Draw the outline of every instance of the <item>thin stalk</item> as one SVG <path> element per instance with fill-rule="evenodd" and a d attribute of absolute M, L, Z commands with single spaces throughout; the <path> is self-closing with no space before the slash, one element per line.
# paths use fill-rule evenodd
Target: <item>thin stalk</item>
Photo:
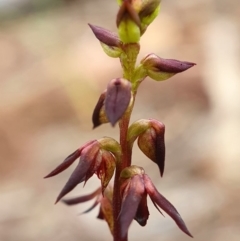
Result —
<path fill-rule="evenodd" d="M 121 225 L 118 219 L 119 214 L 121 210 L 121 206 L 120 185 L 119 180 L 121 172 L 124 168 L 131 165 L 131 160 L 132 152 L 128 145 L 127 139 L 128 129 L 132 111 L 134 106 L 136 91 L 133 95 L 133 99 L 131 104 L 126 112 L 119 122 L 120 136 L 120 143 L 122 151 L 122 156 L 121 161 L 117 163 L 116 168 L 114 184 L 113 199 L 113 206 L 114 226 L 114 230 L 113 234 L 114 238 L 114 241 L 127 241 L 129 237 L 121 238 Z M 136 59 L 140 49 L 139 44 L 126 44 L 125 47 L 125 52 L 120 59 L 123 70 L 123 77 L 131 82 L 133 81 L 133 79 L 135 68 Z"/>
<path fill-rule="evenodd" d="M 128 146 L 127 139 L 128 128 L 131 115 L 134 104 L 134 99 L 131 106 L 122 118 L 119 124 L 120 132 L 120 143 L 122 151 L 122 155 L 121 162 L 118 162 L 116 168 L 114 184 L 113 199 L 114 224 L 114 241 L 126 241 L 129 239 L 126 237 L 122 240 L 120 237 L 121 224 L 119 222 L 118 218 L 121 208 L 120 184 L 119 181 L 121 171 L 126 167 L 131 165 L 131 151 Z"/>

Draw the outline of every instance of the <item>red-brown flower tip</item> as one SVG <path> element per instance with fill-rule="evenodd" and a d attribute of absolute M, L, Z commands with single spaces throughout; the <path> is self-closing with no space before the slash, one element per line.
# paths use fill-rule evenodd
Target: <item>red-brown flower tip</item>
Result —
<path fill-rule="evenodd" d="M 94 128 L 95 128 L 104 123 L 108 123 L 109 122 L 106 115 L 104 105 L 105 100 L 106 96 L 106 89 L 100 96 L 98 101 L 94 109 L 92 117 L 93 127 Z"/>
<path fill-rule="evenodd" d="M 190 233 L 180 215 L 174 206 L 163 196 L 159 193 L 149 177 L 146 175 L 144 175 L 143 180 L 144 178 L 145 187 L 147 192 L 155 206 L 157 206 L 163 210 L 175 221 L 177 225 L 182 231 L 188 235 L 188 236 L 193 237 L 191 233 Z"/>
<path fill-rule="evenodd" d="M 122 200 L 121 210 L 119 215 L 119 219 L 121 224 L 121 237 L 124 238 L 126 237 L 129 227 L 133 219 L 134 219 L 142 226 L 146 225 L 149 214 L 147 203 L 147 195 L 149 195 L 155 207 L 160 211 L 160 209 L 164 210 L 176 223 L 181 230 L 192 238 L 192 236 L 181 217 L 173 205 L 163 196 L 159 193 L 148 176 L 144 172 L 142 168 L 135 166 L 134 167 L 135 173 L 127 179 L 125 178 L 121 179 L 121 184 L 120 188 Z M 131 172 L 132 167 L 128 167 L 129 170 L 127 172 Z M 138 167 L 140 171 L 135 171 Z"/>
<path fill-rule="evenodd" d="M 111 47 L 117 47 L 121 46 L 122 43 L 117 34 L 101 27 L 90 24 L 88 24 L 91 29 L 98 40 L 103 43 Z"/>
<path fill-rule="evenodd" d="M 67 205 L 74 205 L 89 201 L 90 200 L 97 196 L 101 194 L 101 187 L 97 188 L 99 189 L 96 189 L 93 193 L 86 195 L 74 198 L 66 199 L 65 199 L 61 201 Z"/>
<path fill-rule="evenodd" d="M 152 119 L 148 121 L 150 122 L 151 127 L 146 130 L 146 131 L 139 135 L 138 141 L 138 145 L 142 152 L 150 159 L 158 165 L 160 172 L 161 176 L 163 176 L 165 163 L 165 140 L 164 136 L 165 132 L 165 128 L 164 124 L 156 120 Z"/>
<path fill-rule="evenodd" d="M 43 178 L 48 178 L 56 175 L 60 173 L 69 167 L 76 159 L 80 157 L 82 150 L 93 143 L 94 142 L 96 141 L 94 140 L 87 142 L 86 144 L 81 147 L 71 154 L 58 166 L 51 172 L 46 176 Z"/>
<path fill-rule="evenodd" d="M 115 125 L 117 121 L 121 118 L 127 109 L 129 105 L 131 98 L 132 95 L 131 90 L 131 83 L 127 80 L 122 78 L 118 78 L 110 81 L 110 83 L 108 84 L 105 102 L 105 111 L 108 119 L 112 125 L 113 126 Z"/>
<path fill-rule="evenodd" d="M 142 66 L 147 70 L 148 76 L 155 80 L 160 81 L 165 80 L 176 74 L 184 71 L 196 65 L 197 64 L 189 62 L 170 59 L 164 59 L 154 54 L 148 54 L 141 62 Z"/>

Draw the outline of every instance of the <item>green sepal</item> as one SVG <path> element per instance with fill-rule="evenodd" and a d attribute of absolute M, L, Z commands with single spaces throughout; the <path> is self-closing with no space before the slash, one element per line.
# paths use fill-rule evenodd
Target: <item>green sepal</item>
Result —
<path fill-rule="evenodd" d="M 121 48 L 112 46 L 109 46 L 101 42 L 100 43 L 105 53 L 109 56 L 113 58 L 117 58 L 120 57 L 120 56 L 122 53 L 123 52 Z"/>
<path fill-rule="evenodd" d="M 150 121 L 145 119 L 142 119 L 137 121 L 133 123 L 132 123 L 128 130 L 127 140 L 130 146 L 132 147 L 132 146 L 134 142 L 138 137 L 141 134 L 147 130 L 150 126 Z"/>
<path fill-rule="evenodd" d="M 132 177 L 135 175 L 143 175 L 145 172 L 143 168 L 135 165 L 133 165 L 128 167 L 127 167 L 123 169 L 120 175 L 120 178 L 125 179 L 131 178 Z"/>
<path fill-rule="evenodd" d="M 122 4 L 123 0 L 117 0 L 117 3 L 120 7 Z"/>
<path fill-rule="evenodd" d="M 153 70 L 148 70 L 147 73 L 149 77 L 156 81 L 163 81 L 168 79 L 174 75 L 176 74 L 174 73 L 161 72 L 151 71 Z"/>
<path fill-rule="evenodd" d="M 125 20 L 121 21 L 118 27 L 118 32 L 120 39 L 123 43 L 138 43 L 140 39 L 141 33 L 139 26 L 133 21 L 130 19 L 123 19 Z"/>
<path fill-rule="evenodd" d="M 121 147 L 119 143 L 114 139 L 110 137 L 104 137 L 98 140 L 98 141 L 100 144 L 100 148 L 110 152 L 114 154 L 114 155 L 117 159 L 118 160 L 120 159 L 121 153 Z"/>

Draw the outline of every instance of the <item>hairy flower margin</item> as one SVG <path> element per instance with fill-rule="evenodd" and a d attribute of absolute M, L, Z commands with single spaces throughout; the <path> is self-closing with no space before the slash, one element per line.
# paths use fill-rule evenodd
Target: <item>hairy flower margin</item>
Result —
<path fill-rule="evenodd" d="M 132 164 L 132 149 L 136 139 L 139 148 L 147 157 L 157 165 L 161 176 L 163 176 L 165 164 L 165 125 L 160 121 L 153 119 L 140 119 L 129 125 L 131 115 L 139 85 L 148 77 L 157 81 L 163 81 L 196 65 L 190 62 L 162 58 L 152 53 L 144 57 L 137 66 L 136 62 L 140 48 L 139 41 L 141 37 L 158 14 L 160 9 L 160 0 L 117 0 L 119 7 L 116 20 L 118 34 L 90 23 L 89 26 L 101 45 L 104 52 L 110 57 L 119 58 L 123 72 L 123 76 L 111 80 L 100 96 L 94 109 L 92 115 L 93 129 L 105 123 L 111 123 L 112 127 L 119 123 L 120 137 L 119 142 L 110 137 L 104 137 L 98 140 L 93 140 L 86 143 L 71 154 L 58 166 L 44 178 L 55 176 L 64 171 L 78 159 L 78 164 L 56 199 L 56 203 L 82 182 L 86 183 L 95 173 L 100 180 L 102 185 L 91 194 L 63 200 L 66 205 L 73 205 L 95 199 L 93 205 L 83 213 L 89 212 L 98 205 L 100 206 L 98 218 L 106 221 L 113 236 L 114 241 L 127 241 L 128 230 L 131 223 L 134 219 L 142 226 L 146 226 L 149 215 L 147 200 L 147 195 L 161 214 L 161 209 L 169 215 L 183 232 L 192 237 L 180 215 L 172 204 L 162 195 L 158 191 L 151 180 L 142 168 Z M 109 184 L 115 172 L 114 185 Z"/>

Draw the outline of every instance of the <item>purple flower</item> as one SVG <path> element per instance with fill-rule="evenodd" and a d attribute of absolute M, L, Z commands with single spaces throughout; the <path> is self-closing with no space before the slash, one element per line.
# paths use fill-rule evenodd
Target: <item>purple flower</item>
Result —
<path fill-rule="evenodd" d="M 175 221 L 177 225 L 183 232 L 192 237 L 185 224 L 181 217 L 175 208 L 165 197 L 160 194 L 154 185 L 149 177 L 144 172 L 143 168 L 136 166 L 131 166 L 124 169 L 121 174 L 121 191 L 122 201 L 121 210 L 119 216 L 120 221 L 121 225 L 121 235 L 123 239 L 127 235 L 128 229 L 133 219 L 134 219 L 142 226 L 146 225 L 147 220 L 149 215 L 147 204 L 147 195 L 148 195 L 157 209 L 161 213 L 160 208 L 164 211 Z"/>
<path fill-rule="evenodd" d="M 80 157 L 79 162 L 77 166 L 73 172 L 57 198 L 56 203 L 64 196 L 76 187 L 80 183 L 84 182 L 86 183 L 89 178 L 96 174 L 101 181 L 102 187 L 102 191 L 103 193 L 112 177 L 115 169 L 116 163 L 115 157 L 113 152 L 106 150 L 105 146 L 106 139 L 108 141 L 113 139 L 110 138 L 103 138 L 98 141 L 97 140 L 91 141 L 87 143 L 83 146 L 74 152 L 63 161 L 65 162 L 62 163 L 49 174 L 44 178 L 48 178 L 56 175 L 63 171 L 71 165 L 76 159 Z M 113 147 L 115 144 L 113 141 L 112 143 Z"/>

